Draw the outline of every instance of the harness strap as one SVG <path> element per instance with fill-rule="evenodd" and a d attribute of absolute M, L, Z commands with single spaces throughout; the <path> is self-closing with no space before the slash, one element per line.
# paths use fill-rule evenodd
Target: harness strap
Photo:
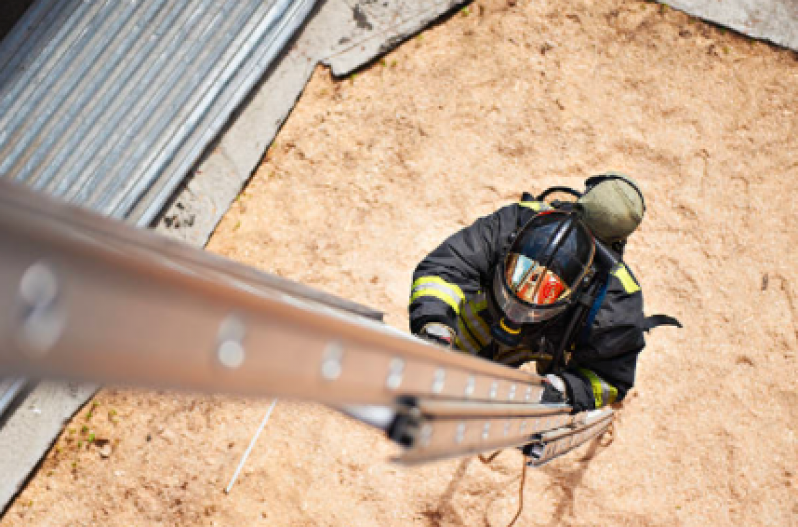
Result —
<path fill-rule="evenodd" d="M 596 317 L 606 296 L 608 288 L 609 281 L 608 277 L 605 277 L 598 293 L 592 305 L 585 321 L 579 341 L 581 343 L 585 343 L 589 338 L 592 331 L 592 327 Z"/>
<path fill-rule="evenodd" d="M 662 314 L 655 315 L 652 315 L 645 318 L 643 324 L 642 331 L 648 332 L 652 329 L 661 326 L 674 326 L 679 328 L 683 328 L 682 324 L 674 317 Z"/>

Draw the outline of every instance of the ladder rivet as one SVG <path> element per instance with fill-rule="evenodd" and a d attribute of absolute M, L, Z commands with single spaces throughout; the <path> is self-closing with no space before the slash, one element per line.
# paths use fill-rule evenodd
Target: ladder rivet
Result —
<path fill-rule="evenodd" d="M 446 371 L 442 368 L 438 368 L 435 373 L 432 388 L 432 393 L 438 394 L 442 392 L 444 388 L 445 383 Z"/>
<path fill-rule="evenodd" d="M 483 440 L 487 440 L 489 436 L 490 427 L 490 423 L 486 422 L 483 429 L 482 438 Z"/>
<path fill-rule="evenodd" d="M 498 389 L 498 385 L 496 381 L 494 381 L 491 385 L 490 389 L 489 396 L 492 399 L 496 398 L 497 393 Z"/>
<path fill-rule="evenodd" d="M 473 376 L 469 376 L 467 382 L 465 390 L 465 393 L 466 397 L 470 397 L 474 393 L 475 385 L 475 380 Z"/>
<path fill-rule="evenodd" d="M 327 345 L 324 352 L 321 367 L 321 375 L 327 380 L 336 380 L 340 375 L 342 371 L 343 345 L 338 342 L 332 342 Z"/>
<path fill-rule="evenodd" d="M 432 424 L 426 423 L 423 427 L 421 433 L 421 446 L 424 447 L 428 446 L 431 440 L 432 434 L 433 433 Z"/>
<path fill-rule="evenodd" d="M 43 262 L 38 262 L 27 268 L 20 281 L 18 295 L 21 306 L 22 316 L 18 337 L 20 346 L 29 354 L 33 356 L 43 356 L 50 352 L 62 335 L 66 324 L 66 316 L 59 302 L 60 291 L 57 277 L 51 266 Z"/>
<path fill-rule="evenodd" d="M 465 423 L 460 422 L 462 423 L 459 423 L 456 431 L 455 442 L 459 444 L 460 442 L 461 444 L 464 439 L 466 429 L 466 427 Z"/>
<path fill-rule="evenodd" d="M 516 385 L 514 384 L 512 384 L 509 391 L 509 400 L 513 400 L 515 399 L 516 391 Z"/>
<path fill-rule="evenodd" d="M 231 369 L 239 368 L 243 364 L 245 357 L 245 352 L 241 343 L 233 340 L 228 340 L 223 342 L 218 346 L 217 355 L 219 362 L 224 366 Z"/>
<path fill-rule="evenodd" d="M 532 388 L 531 386 L 528 386 L 526 392 L 525 397 L 525 401 L 528 402 L 529 402 L 531 398 Z"/>
<path fill-rule="evenodd" d="M 243 323 L 236 315 L 229 315 L 220 323 L 218 334 L 218 342 L 216 353 L 218 361 L 224 366 L 231 369 L 237 369 L 244 363 L 245 357 L 245 351 L 242 343 L 245 333 L 245 328 Z"/>
<path fill-rule="evenodd" d="M 402 382 L 404 367 L 404 361 L 399 358 L 393 358 L 390 363 L 389 367 L 389 371 L 386 384 L 388 388 L 394 390 L 399 388 Z"/>

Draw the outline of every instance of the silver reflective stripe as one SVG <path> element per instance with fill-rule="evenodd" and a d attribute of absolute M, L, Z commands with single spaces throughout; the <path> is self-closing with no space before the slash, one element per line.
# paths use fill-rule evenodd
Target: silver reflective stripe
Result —
<path fill-rule="evenodd" d="M 423 283 L 416 286 L 411 290 L 411 296 L 418 292 L 425 289 L 433 289 L 441 292 L 451 297 L 454 301 L 458 303 L 460 302 L 460 298 L 457 294 L 453 288 L 440 283 L 426 282 L 428 283 Z"/>

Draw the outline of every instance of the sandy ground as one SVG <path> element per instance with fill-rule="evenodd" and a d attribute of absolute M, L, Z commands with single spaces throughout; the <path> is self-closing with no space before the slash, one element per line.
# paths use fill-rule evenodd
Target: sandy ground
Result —
<path fill-rule="evenodd" d="M 388 323 L 404 330 L 411 273 L 416 262 L 452 231 L 530 191 L 562 183 L 579 187 L 586 176 L 614 168 L 638 178 L 648 198 L 648 216 L 630 244 L 627 260 L 643 284 L 648 312 L 677 314 L 686 329 L 658 329 L 640 360 L 638 385 L 620 410 L 616 439 L 610 447 L 587 446 L 528 475 L 521 525 L 798 525 L 796 337 L 798 142 L 798 61 L 796 55 L 689 19 L 683 14 L 636 0 L 482 0 L 419 36 L 363 72 L 338 83 L 319 70 L 252 181 L 214 235 L 209 250 L 386 311 Z M 396 449 L 377 433 L 315 404 L 280 402 L 232 494 L 221 492 L 270 402 L 107 389 L 75 418 L 2 521 L 2 525 L 506 525 L 516 511 L 521 459 L 517 452 L 505 452 L 489 467 L 471 458 L 406 469 L 386 462 Z"/>

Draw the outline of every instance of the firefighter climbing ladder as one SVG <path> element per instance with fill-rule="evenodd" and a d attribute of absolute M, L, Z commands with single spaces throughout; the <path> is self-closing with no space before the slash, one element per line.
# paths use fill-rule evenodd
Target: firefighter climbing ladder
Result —
<path fill-rule="evenodd" d="M 405 448 L 397 461 L 411 464 L 530 444 L 530 464 L 538 466 L 603 433 L 614 419 L 610 409 L 571 415 L 569 405 L 539 403 L 543 384 L 538 376 L 461 354 L 448 352 L 383 324 L 368 309 L 124 224 L 51 199 L 5 181 L 0 181 L 0 336 L 0 371 L 5 375 L 64 378 L 260 396 L 276 396 L 319 401 L 380 429 Z"/>

